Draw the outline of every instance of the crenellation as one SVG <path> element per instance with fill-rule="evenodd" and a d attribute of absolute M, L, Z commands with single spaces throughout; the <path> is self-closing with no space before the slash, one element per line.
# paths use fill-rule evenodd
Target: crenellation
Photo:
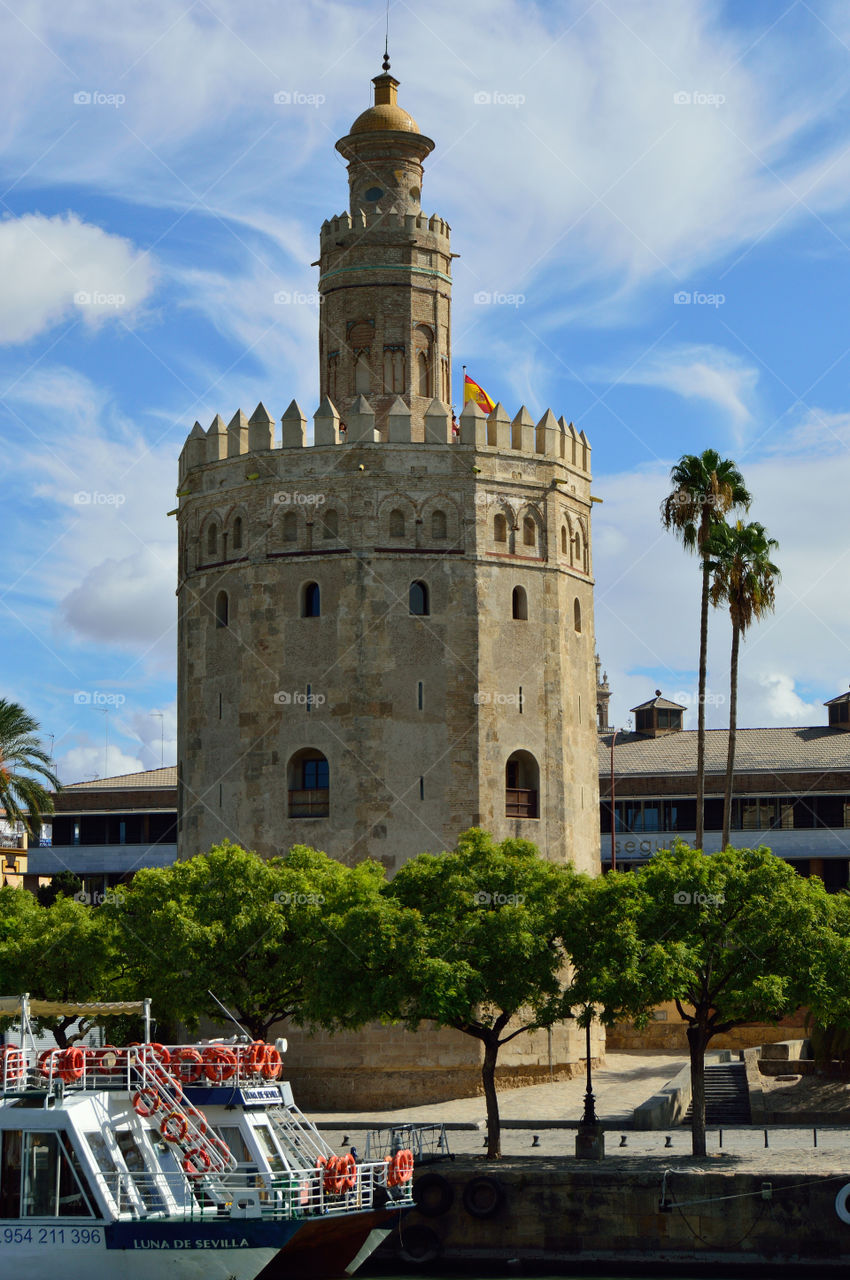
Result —
<path fill-rule="evenodd" d="M 411 443 L 411 425 L 412 417 L 410 409 L 401 398 L 397 396 L 389 408 L 387 419 L 388 425 L 388 443 Z"/>
<path fill-rule="evenodd" d="M 375 413 L 367 398 L 361 394 L 353 402 L 347 421 L 346 442 L 352 444 L 380 443 L 380 435 L 375 424 Z"/>
<path fill-rule="evenodd" d="M 298 448 L 304 448 L 306 441 L 306 417 L 297 402 L 293 399 L 281 419 L 282 429 L 282 439 L 281 444 L 283 449 Z"/>
<path fill-rule="evenodd" d="M 511 448 L 527 453 L 535 453 L 535 424 L 527 408 L 523 404 L 511 423 Z"/>
<path fill-rule="evenodd" d="M 228 455 L 228 442 L 227 427 L 220 413 L 216 415 L 207 431 L 207 451 L 206 456 L 208 461 L 214 462 L 226 459 Z"/>
<path fill-rule="evenodd" d="M 274 446 L 274 421 L 261 400 L 257 406 L 249 421 L 248 442 L 249 451 L 253 453 L 271 450 Z"/>
<path fill-rule="evenodd" d="M 234 415 L 227 427 L 228 444 L 227 451 L 227 457 L 237 457 L 248 452 L 248 443 L 249 423 L 247 417 L 240 408 Z"/>
<path fill-rule="evenodd" d="M 535 453 L 544 454 L 549 457 L 558 458 L 560 453 L 559 444 L 560 430 L 557 418 L 551 409 L 547 409 L 535 427 Z"/>
<path fill-rule="evenodd" d="M 444 445 L 452 443 L 451 414 L 450 407 L 434 397 L 426 410 L 424 418 L 425 430 L 424 439 L 426 444 L 437 444 Z"/>
<path fill-rule="evenodd" d="M 340 418 L 336 408 L 328 396 L 324 396 L 314 415 L 314 446 L 335 445 L 340 443 Z"/>
<path fill-rule="evenodd" d="M 503 404 L 500 400 L 488 416 L 487 442 L 489 446 L 501 451 L 506 451 L 512 447 L 511 420 Z"/>
<path fill-rule="evenodd" d="M 488 442 L 488 419 L 480 405 L 473 401 L 468 401 L 465 405 L 459 419 L 460 431 L 460 443 L 464 445 L 470 445 L 478 449 L 486 449 Z"/>

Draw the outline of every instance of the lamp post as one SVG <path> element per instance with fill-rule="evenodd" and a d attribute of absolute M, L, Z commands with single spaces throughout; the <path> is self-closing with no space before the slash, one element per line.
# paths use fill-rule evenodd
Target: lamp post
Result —
<path fill-rule="evenodd" d="M 610 795 L 611 817 L 611 871 L 616 870 L 616 852 L 615 829 L 616 822 L 615 815 L 615 782 L 614 749 L 619 730 L 615 729 L 612 736 L 610 751 Z"/>
<path fill-rule="evenodd" d="M 604 1158 L 604 1131 L 595 1112 L 595 1099 L 592 1089 L 591 1038 L 591 1027 L 593 1015 L 592 1006 L 585 1006 L 584 1015 L 587 1019 L 585 1028 L 586 1038 L 586 1089 L 584 1103 L 584 1112 L 576 1133 L 575 1148 L 575 1157 L 581 1159 L 600 1160 Z"/>

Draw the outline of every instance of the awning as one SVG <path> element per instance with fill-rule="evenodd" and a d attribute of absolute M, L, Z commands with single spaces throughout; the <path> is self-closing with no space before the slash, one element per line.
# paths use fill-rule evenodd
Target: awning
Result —
<path fill-rule="evenodd" d="M 46 1000 L 30 999 L 28 1005 L 30 1015 L 37 1017 L 88 1016 L 98 1018 L 108 1016 L 144 1013 L 145 1004 L 141 1001 L 66 1003 Z M 20 997 L 0 997 L 0 1017 L 20 1018 L 22 1011 L 22 1002 Z"/>

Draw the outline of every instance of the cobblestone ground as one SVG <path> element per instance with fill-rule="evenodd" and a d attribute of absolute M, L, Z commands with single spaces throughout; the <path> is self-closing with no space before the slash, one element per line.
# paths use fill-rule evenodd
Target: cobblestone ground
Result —
<path fill-rule="evenodd" d="M 666 1162 L 676 1169 L 690 1166 L 691 1138 L 688 1128 L 654 1131 L 618 1130 L 617 1123 L 630 1120 L 635 1107 L 658 1091 L 686 1065 L 686 1058 L 658 1051 L 645 1053 L 614 1053 L 607 1056 L 605 1069 L 592 1073 L 597 1114 L 606 1126 L 606 1157 L 637 1166 Z M 763 1129 L 741 1127 L 722 1130 L 710 1127 L 707 1138 L 708 1159 L 716 1170 L 742 1168 L 780 1172 L 850 1173 L 850 1128 L 817 1129 L 816 1136 L 811 1128 L 769 1128 L 766 1148 Z M 549 1083 L 500 1093 L 500 1111 L 503 1122 L 502 1147 L 503 1157 L 574 1157 L 575 1129 L 547 1128 L 547 1122 L 578 1121 L 582 1116 L 586 1081 L 583 1077 L 569 1081 Z M 448 1150 L 454 1155 L 479 1156 L 485 1148 L 484 1099 L 480 1096 L 380 1113 L 310 1113 L 333 1148 L 346 1151 L 352 1144 L 361 1158 L 366 1156 L 368 1130 L 377 1125 L 442 1123 L 475 1127 L 453 1128 L 447 1132 Z M 511 1127 L 511 1121 L 523 1123 L 521 1128 Z"/>

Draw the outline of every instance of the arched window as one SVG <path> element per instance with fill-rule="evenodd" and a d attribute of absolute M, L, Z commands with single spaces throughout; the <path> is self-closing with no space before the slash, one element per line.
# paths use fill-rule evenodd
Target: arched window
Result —
<path fill-rule="evenodd" d="M 227 627 L 229 623 L 229 600 L 226 591 L 220 591 L 216 597 L 215 612 L 216 627 Z"/>
<path fill-rule="evenodd" d="M 533 547 L 536 545 L 536 525 L 534 519 L 530 516 L 525 516 L 523 520 L 523 545 Z"/>
<path fill-rule="evenodd" d="M 405 518 L 403 512 L 398 509 L 393 509 L 390 514 L 389 519 L 389 534 L 391 538 L 401 538 L 405 536 Z"/>
<path fill-rule="evenodd" d="M 301 616 L 305 618 L 315 618 L 320 617 L 320 590 L 319 585 L 315 582 L 310 582 L 304 585 L 302 596 L 302 607 Z"/>
<path fill-rule="evenodd" d="M 510 818 L 528 818 L 537 819 L 539 815 L 539 769 L 536 759 L 527 751 L 522 750 L 512 753 L 506 764 L 506 816 Z"/>
<path fill-rule="evenodd" d="M 401 393 L 405 390 L 404 381 L 404 350 L 400 347 L 384 347 L 384 390 L 388 393 Z"/>
<path fill-rule="evenodd" d="M 209 557 L 216 557 L 218 553 L 218 524 L 214 521 L 209 524 L 207 531 L 207 553 Z"/>
<path fill-rule="evenodd" d="M 419 324 L 415 327 L 413 337 L 414 342 L 415 378 L 415 391 L 419 396 L 430 398 L 434 395 L 431 373 L 433 345 L 433 331 L 426 325 Z"/>
<path fill-rule="evenodd" d="M 298 518 L 297 513 L 293 511 L 289 511 L 284 515 L 282 527 L 282 532 L 283 540 L 287 542 L 297 542 L 298 538 Z"/>
<path fill-rule="evenodd" d="M 355 367 L 355 394 L 361 394 L 368 395 L 371 390 L 371 374 L 368 357 L 367 353 L 362 353 L 357 357 Z"/>
<path fill-rule="evenodd" d="M 494 516 L 493 529 L 493 534 L 495 542 L 507 543 L 507 524 L 506 517 L 500 513 Z"/>
<path fill-rule="evenodd" d="M 577 530 L 574 537 L 575 557 L 575 564 L 576 562 L 580 569 L 582 565 L 582 544 L 581 533 Z"/>
<path fill-rule="evenodd" d="M 243 543 L 243 522 L 241 517 L 237 516 L 233 522 L 232 535 L 232 549 L 235 551 L 241 550 Z"/>
<path fill-rule="evenodd" d="M 574 604 L 574 629 L 577 633 L 581 633 L 582 628 L 581 613 L 581 608 L 579 599 L 575 597 Z"/>
<path fill-rule="evenodd" d="M 516 620 L 527 620 L 528 616 L 527 597 L 525 589 L 520 586 L 513 587 L 512 600 L 512 617 Z"/>
<path fill-rule="evenodd" d="M 433 510 L 431 518 L 431 532 L 432 538 L 436 540 L 445 539 L 447 536 L 447 523 L 445 511 L 439 510 Z"/>
<path fill-rule="evenodd" d="M 409 611 L 411 615 L 420 616 L 429 616 L 430 612 L 429 603 L 429 593 L 427 585 L 421 581 L 415 581 L 411 583 L 409 591 Z"/>
<path fill-rule="evenodd" d="M 567 529 L 564 524 L 561 528 L 561 553 L 565 556 L 569 554 Z"/>
<path fill-rule="evenodd" d="M 334 539 L 338 537 L 338 516 L 336 510 L 332 509 L 324 513 L 322 520 L 322 535 L 323 539 Z"/>
<path fill-rule="evenodd" d="M 288 817 L 293 818 L 310 818 L 327 817 L 329 813 L 329 766 L 327 758 L 316 749 L 308 748 L 296 753 L 290 760 L 288 767 Z"/>

